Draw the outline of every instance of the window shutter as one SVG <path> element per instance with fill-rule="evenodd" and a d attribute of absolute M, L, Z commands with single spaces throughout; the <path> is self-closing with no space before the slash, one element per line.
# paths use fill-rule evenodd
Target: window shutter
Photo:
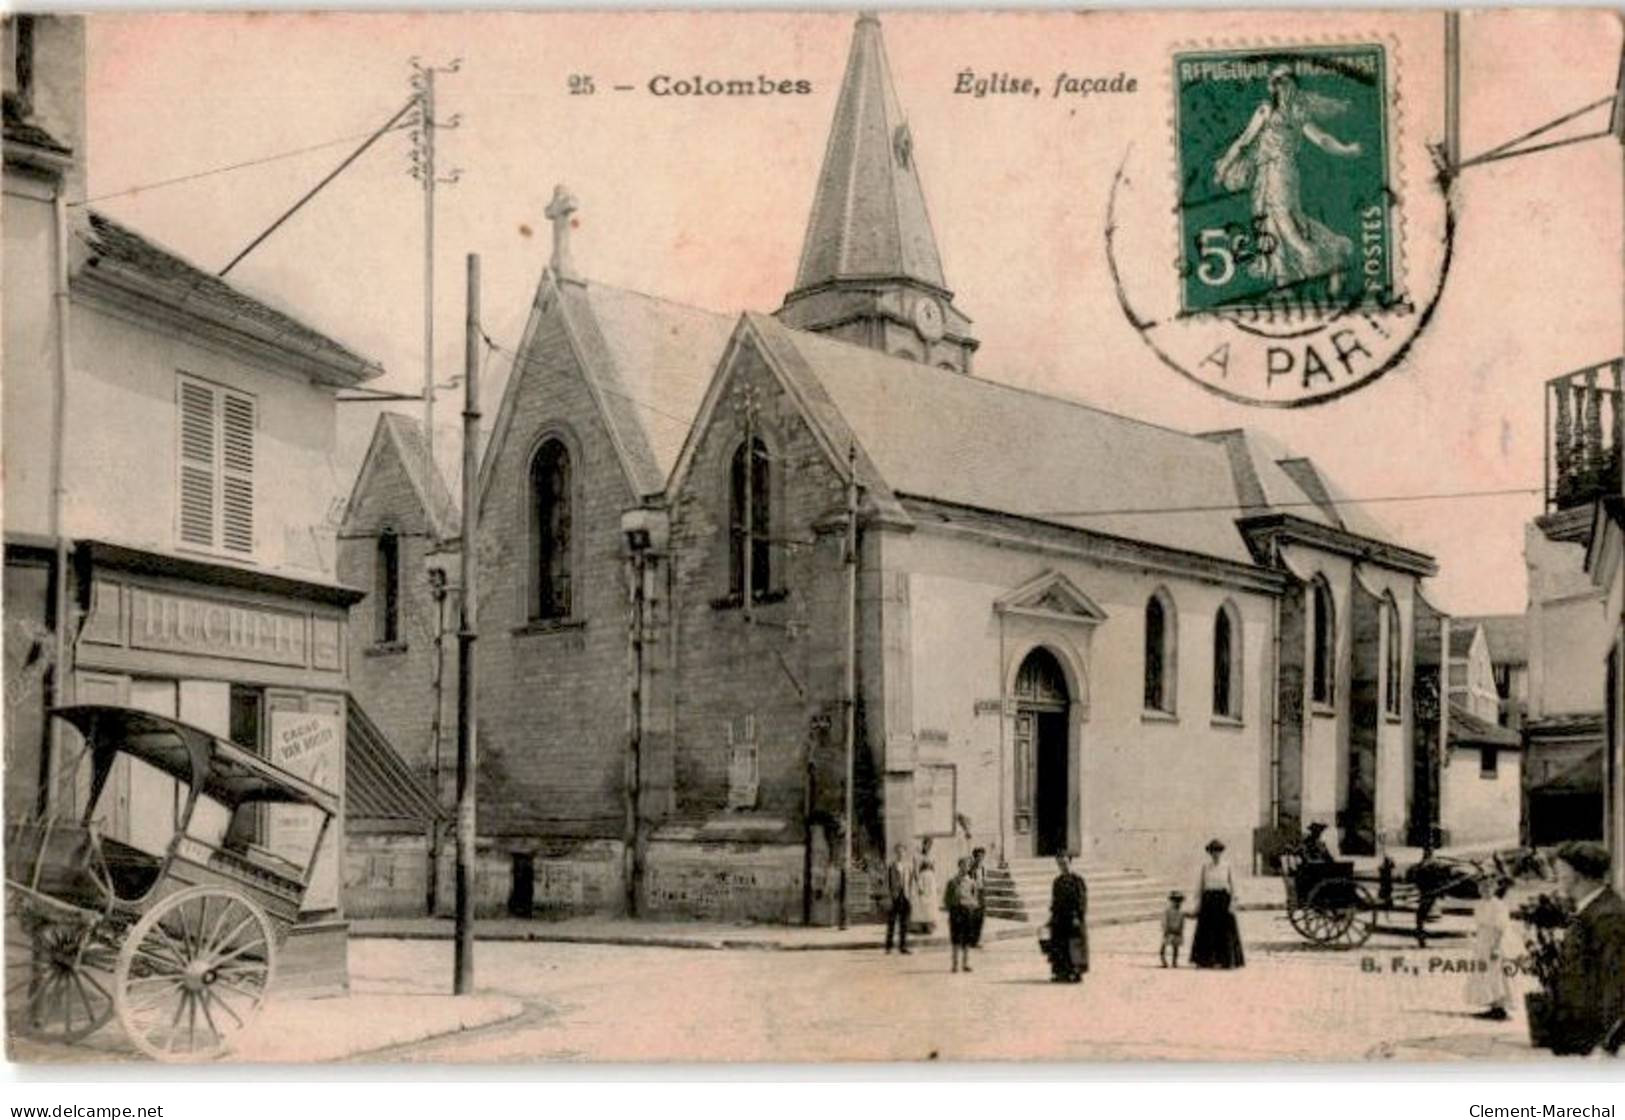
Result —
<path fill-rule="evenodd" d="M 223 394 L 222 515 L 222 545 L 228 551 L 246 554 L 252 553 L 254 546 L 254 479 L 256 418 L 254 400 L 228 392 Z"/>
<path fill-rule="evenodd" d="M 182 379 L 179 383 L 180 438 L 179 485 L 179 536 L 183 543 L 209 548 L 215 546 L 216 470 L 216 447 L 215 428 L 216 392 L 208 386 Z"/>

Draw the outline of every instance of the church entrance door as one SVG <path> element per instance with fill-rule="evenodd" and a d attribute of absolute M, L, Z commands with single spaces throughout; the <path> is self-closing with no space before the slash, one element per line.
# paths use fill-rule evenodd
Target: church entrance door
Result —
<path fill-rule="evenodd" d="M 1071 846 L 1074 796 L 1070 736 L 1070 697 L 1063 672 L 1052 653 L 1036 648 L 1023 662 L 1016 681 L 1017 735 L 1017 820 L 1029 822 L 1033 838 L 1033 855 L 1045 856 L 1068 850 Z"/>

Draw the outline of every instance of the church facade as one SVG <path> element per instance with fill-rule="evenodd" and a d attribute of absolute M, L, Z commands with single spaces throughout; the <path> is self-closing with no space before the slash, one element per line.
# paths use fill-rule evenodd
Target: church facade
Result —
<path fill-rule="evenodd" d="M 774 314 L 717 315 L 590 281 L 570 259 L 568 194 L 555 197 L 555 257 L 540 283 L 481 467 L 477 562 L 482 578 L 479 654 L 481 905 L 530 912 L 602 912 L 832 922 L 846 850 L 853 852 L 845 906 L 857 917 L 873 907 L 870 875 L 893 844 L 985 845 L 997 863 L 1080 852 L 1086 864 L 1184 876 L 1210 837 L 1223 838 L 1239 864 L 1321 819 L 1349 854 L 1407 841 L 1436 822 L 1438 703 L 1417 691 L 1417 641 L 1433 611 L 1420 592 L 1434 562 L 1367 519 L 1312 462 L 1251 431 L 1184 433 L 980 377 L 1019 356 L 984 355 L 944 276 L 914 154 L 874 16 L 858 19 L 794 287 Z"/>

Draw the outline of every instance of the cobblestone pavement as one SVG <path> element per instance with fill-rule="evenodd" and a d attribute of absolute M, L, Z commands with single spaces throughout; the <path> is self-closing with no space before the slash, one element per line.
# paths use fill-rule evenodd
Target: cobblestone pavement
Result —
<path fill-rule="evenodd" d="M 708 952 L 616 946 L 504 943 L 478 947 L 478 984 L 526 1001 L 528 1014 L 498 1026 L 374 1055 L 391 1061 L 674 1060 L 812 1061 L 1038 1059 L 1085 1061 L 1138 1060 L 1528 1060 L 1542 1056 L 1529 1048 L 1520 1010 L 1505 1024 L 1476 1020 L 1465 1000 L 1466 939 L 1442 940 L 1424 952 L 1397 935 L 1379 932 L 1362 951 L 1330 952 L 1307 949 L 1278 912 L 1241 915 L 1249 964 L 1235 973 L 1160 968 L 1154 924 L 1111 927 L 1093 933 L 1093 969 L 1081 986 L 1052 984 L 1034 942 L 1000 941 L 973 955 L 973 973 L 952 975 L 946 948 L 890 957 L 877 950 L 807 954 Z M 449 944 L 372 941 L 355 945 L 352 955 L 358 989 L 425 992 L 424 978 L 450 975 Z"/>

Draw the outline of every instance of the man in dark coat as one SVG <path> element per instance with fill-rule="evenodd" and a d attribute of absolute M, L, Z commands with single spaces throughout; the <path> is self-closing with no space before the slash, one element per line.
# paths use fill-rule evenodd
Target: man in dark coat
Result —
<path fill-rule="evenodd" d="M 1613 1054 L 1618 1051 L 1625 1025 L 1625 904 L 1607 883 L 1611 860 L 1606 848 L 1593 842 L 1573 841 L 1560 846 L 1554 856 L 1559 888 L 1574 901 L 1575 913 L 1563 937 L 1554 992 L 1554 1025 L 1551 1048 L 1555 1054 L 1585 1055 L 1600 1047 Z"/>
<path fill-rule="evenodd" d="M 908 929 L 912 907 L 910 895 L 914 885 L 914 868 L 907 856 L 907 847 L 897 843 L 893 860 L 887 866 L 888 919 L 884 951 L 891 953 L 895 928 L 898 948 L 901 954 L 908 954 L 912 951 L 907 946 Z"/>
<path fill-rule="evenodd" d="M 1052 886 L 1049 953 L 1054 981 L 1079 982 L 1088 968 L 1088 951 L 1086 921 L 1087 905 L 1087 888 L 1084 879 L 1071 871 L 1069 856 L 1063 852 L 1055 856 L 1059 872 Z"/>

